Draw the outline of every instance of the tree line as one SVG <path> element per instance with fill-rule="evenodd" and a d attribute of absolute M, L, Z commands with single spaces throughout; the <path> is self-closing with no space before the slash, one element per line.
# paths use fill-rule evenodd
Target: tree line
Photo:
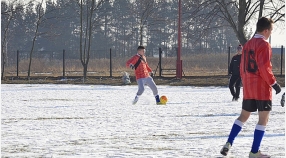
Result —
<path fill-rule="evenodd" d="M 69 56 L 80 59 L 83 67 L 84 77 L 86 76 L 91 51 L 95 52 L 99 58 L 105 57 L 111 47 L 114 53 L 114 57 L 124 57 L 133 55 L 136 51 L 137 45 L 143 45 L 147 47 L 147 56 L 152 56 L 158 52 L 158 48 L 162 48 L 163 52 L 168 56 L 176 56 L 178 27 L 178 0 L 64 0 L 28 0 L 19 2 L 18 0 L 1 0 L 1 34 L 2 78 L 4 77 L 5 59 L 14 57 L 16 50 L 25 50 L 30 58 L 28 76 L 30 76 L 30 69 L 34 52 L 61 50 L 63 49 L 70 50 L 75 53 Z M 243 44 L 252 36 L 255 31 L 251 29 L 253 24 L 261 16 L 271 17 L 278 25 L 283 25 L 285 18 L 285 4 L 283 0 L 261 0 L 257 1 L 243 0 L 204 0 L 200 1 L 193 0 L 189 1 L 182 1 L 182 23 L 181 27 L 182 41 L 182 55 L 186 55 L 194 53 L 217 53 L 226 52 L 229 46 L 235 47 L 239 44 Z"/>

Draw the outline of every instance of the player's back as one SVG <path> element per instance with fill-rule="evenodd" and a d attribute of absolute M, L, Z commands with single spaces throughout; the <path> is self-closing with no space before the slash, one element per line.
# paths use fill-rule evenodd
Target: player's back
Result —
<path fill-rule="evenodd" d="M 272 90 L 270 85 L 275 82 L 275 78 L 272 72 L 272 66 L 270 61 L 272 53 L 271 48 L 269 43 L 262 38 L 255 38 L 255 37 L 251 39 L 244 45 L 241 60 L 240 69 L 241 79 L 242 77 L 244 99 L 268 100 L 272 100 Z"/>

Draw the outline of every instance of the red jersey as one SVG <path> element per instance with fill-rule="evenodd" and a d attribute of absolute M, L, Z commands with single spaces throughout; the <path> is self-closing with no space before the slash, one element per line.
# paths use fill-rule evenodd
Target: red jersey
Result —
<path fill-rule="evenodd" d="M 150 72 L 152 72 L 151 68 L 149 67 L 147 63 L 146 58 L 145 56 L 142 56 L 143 60 L 141 59 L 140 59 L 140 55 L 138 54 L 134 56 L 126 62 L 126 66 L 129 67 L 131 63 L 132 64 L 135 65 L 139 59 L 140 61 L 141 60 L 140 64 L 138 66 L 135 70 L 135 72 L 136 80 L 141 78 L 145 78 L 150 76 L 149 73 Z"/>
<path fill-rule="evenodd" d="M 240 74 L 242 79 L 243 87 L 243 99 L 268 100 L 272 100 L 272 85 L 276 83 L 276 79 L 273 74 L 271 61 L 272 51 L 270 44 L 266 41 L 262 35 L 256 34 L 253 38 L 248 41 L 243 47 L 240 66 Z"/>

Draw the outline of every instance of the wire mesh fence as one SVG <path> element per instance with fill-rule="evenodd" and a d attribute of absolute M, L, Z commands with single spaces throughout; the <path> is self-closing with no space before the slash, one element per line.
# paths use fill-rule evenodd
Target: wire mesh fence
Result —
<path fill-rule="evenodd" d="M 54 77 L 83 76 L 83 66 L 80 59 L 80 54 L 78 50 L 59 50 L 57 51 L 37 51 L 33 52 L 30 72 L 31 76 L 52 76 Z M 228 52 L 220 53 L 184 53 L 181 58 L 182 62 L 183 76 L 204 76 L 227 75 L 229 62 L 235 53 L 233 50 Z M 117 57 L 115 50 L 110 49 L 108 50 L 92 50 L 90 53 L 90 59 L 89 59 L 87 76 L 121 76 L 125 72 L 132 74 L 133 70 L 125 66 L 126 61 L 133 55 L 126 57 Z M 8 52 L 7 56 L 4 76 L 27 76 L 30 59 L 30 51 L 17 50 L 19 51 Z M 272 56 L 273 71 L 275 75 L 285 75 L 285 69 L 284 71 L 285 64 L 284 53 L 285 49 L 283 48 L 274 49 Z M 172 57 L 163 54 L 161 62 L 162 76 L 175 77 L 176 75 L 175 68 L 176 70 L 176 63 L 177 57 L 173 56 Z M 153 70 L 157 77 L 159 74 L 159 58 L 156 54 L 151 57 L 147 57 L 147 61 L 149 65 Z M 97 56 L 98 52 L 105 52 L 105 57 Z"/>

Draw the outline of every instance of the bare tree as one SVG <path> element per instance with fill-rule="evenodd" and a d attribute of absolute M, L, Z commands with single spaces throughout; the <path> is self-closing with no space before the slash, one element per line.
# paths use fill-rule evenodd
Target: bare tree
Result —
<path fill-rule="evenodd" d="M 274 18 L 273 20 L 276 22 L 280 21 L 284 21 L 285 15 L 285 11 L 284 14 L 282 8 L 286 8 L 284 2 L 280 0 L 276 0 L 276 2 L 275 2 L 271 0 L 267 0 L 253 1 L 239 0 L 239 3 L 233 2 L 226 3 L 226 0 L 216 0 L 216 4 L 217 3 L 219 7 L 219 11 L 224 19 L 228 22 L 236 34 L 238 39 L 240 43 L 244 44 L 246 43 L 248 39 L 246 37 L 245 32 L 245 28 L 251 21 L 252 20 L 257 21 L 257 19 L 263 16 Z M 230 15 L 229 5 L 235 5 L 238 10 L 238 20 L 236 23 L 236 20 L 231 16 Z M 258 11 L 258 16 L 256 19 L 255 17 L 257 14 Z M 279 6 L 278 8 L 276 7 Z"/>
<path fill-rule="evenodd" d="M 143 38 L 144 28 L 146 28 L 148 24 L 148 19 L 155 14 L 156 14 L 156 10 L 158 6 L 156 0 L 138 0 L 138 2 L 133 3 L 137 5 L 135 11 L 137 16 L 138 22 L 140 40 L 140 45 L 143 45 Z"/>
<path fill-rule="evenodd" d="M 10 24 L 11 21 L 13 16 L 12 15 L 13 5 L 11 5 L 10 8 L 11 9 L 4 12 L 1 12 L 2 19 L 3 17 L 2 15 L 6 16 L 6 20 L 7 19 L 5 24 L 4 25 L 4 32 L 2 41 L 1 46 L 2 61 L 0 62 L 2 62 L 2 66 L 1 79 L 3 80 L 4 78 L 5 66 L 7 53 L 5 49 L 4 51 L 5 45 L 6 43 L 7 45 L 7 40 L 8 32 Z"/>
<path fill-rule="evenodd" d="M 48 1 L 41 0 L 39 3 L 33 5 L 36 5 L 35 9 L 36 13 L 35 28 L 33 34 L 32 45 L 29 56 L 28 76 L 28 79 L 30 79 L 31 74 L 31 70 L 33 55 L 35 47 L 35 42 L 36 42 L 38 37 L 41 36 L 49 34 L 49 33 L 54 34 L 53 31 L 49 32 L 49 31 L 44 32 L 40 32 L 39 30 L 41 26 L 47 23 L 47 21 L 52 19 L 57 18 L 57 16 L 47 17 L 47 15 L 55 11 L 56 9 L 49 10 L 47 13 L 46 8 L 43 8 L 45 2 L 46 4 Z M 50 24 L 52 28 L 52 26 L 54 24 Z M 33 3 L 32 1 L 29 3 Z"/>
<path fill-rule="evenodd" d="M 37 13 L 36 26 L 32 42 L 32 45 L 29 58 L 28 74 L 28 79 L 30 79 L 31 66 L 32 62 L 32 56 L 33 58 L 32 54 L 33 55 L 35 43 L 37 36 L 40 24 L 41 24 L 41 19 L 43 18 L 44 12 L 42 7 L 43 1 L 44 0 L 40 0 L 42 1 L 38 4 L 37 5 L 36 9 Z"/>
<path fill-rule="evenodd" d="M 4 48 L 7 47 L 8 38 L 9 28 L 10 30 L 10 25 L 13 19 L 14 15 L 18 9 L 19 10 L 21 7 L 22 6 L 18 6 L 16 7 L 17 4 L 16 3 L 17 1 L 15 0 L 11 2 L 10 2 L 5 9 L 6 10 L 2 10 L 1 15 L 2 19 L 4 19 L 5 23 L 2 23 L 2 26 L 4 26 L 4 31 L 2 37 L 1 49 L 2 59 L 1 63 L 2 61 L 1 79 L 3 80 L 5 76 L 4 77 L 5 72 L 5 68 L 7 55 L 7 49 Z M 2 2 L 1 7 L 6 5 L 6 4 Z"/>
<path fill-rule="evenodd" d="M 199 1 L 191 5 L 196 5 L 196 7 L 191 14 L 192 17 L 199 18 L 203 19 L 202 22 L 215 23 L 221 19 L 222 19 L 228 23 L 228 26 L 232 28 L 241 44 L 245 44 L 248 40 L 246 31 L 247 27 L 251 22 L 255 21 L 262 16 L 271 17 L 276 22 L 285 21 L 285 13 L 284 11 L 285 5 L 283 0 L 262 0 L 258 1 L 242 0 L 207 0 L 203 1 Z M 225 26 L 222 22 L 219 26 Z M 209 11 L 203 9 L 208 7 Z"/>
<path fill-rule="evenodd" d="M 91 4 L 89 0 L 86 0 L 85 2 L 82 0 L 81 0 L 79 6 L 80 4 L 80 33 L 80 60 L 83 67 L 83 76 L 85 80 L 87 76 L 87 70 L 90 57 L 90 51 L 92 39 L 92 31 L 94 26 L 93 15 L 94 11 L 105 1 L 103 0 L 99 0 L 96 4 L 95 0 L 91 0 Z M 86 11 L 86 14 L 83 13 L 83 11 Z M 84 3 L 86 8 L 85 10 L 84 8 Z M 85 23 L 84 21 L 85 19 Z"/>

